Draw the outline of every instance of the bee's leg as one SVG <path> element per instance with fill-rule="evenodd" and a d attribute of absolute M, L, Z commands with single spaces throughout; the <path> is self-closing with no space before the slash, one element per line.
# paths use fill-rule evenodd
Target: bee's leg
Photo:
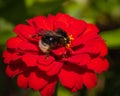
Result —
<path fill-rule="evenodd" d="M 49 54 L 50 53 L 46 53 L 46 58 L 44 59 L 48 60 Z"/>
<path fill-rule="evenodd" d="M 66 51 L 63 55 L 63 58 L 66 58 L 67 57 L 66 53 L 67 55 Z"/>
<path fill-rule="evenodd" d="M 48 59 L 51 49 L 52 48 L 49 48 L 46 53 L 46 61 Z"/>

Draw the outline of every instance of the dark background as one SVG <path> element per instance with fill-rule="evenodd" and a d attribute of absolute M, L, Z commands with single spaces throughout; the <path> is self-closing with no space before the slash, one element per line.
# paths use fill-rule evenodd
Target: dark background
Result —
<path fill-rule="evenodd" d="M 12 79 L 6 76 L 5 71 L 5 65 L 3 62 L 2 54 L 5 49 L 5 43 L 7 39 L 15 35 L 12 31 L 15 25 L 21 23 L 25 23 L 25 20 L 38 15 L 43 15 L 47 16 L 49 14 L 55 14 L 59 12 L 67 13 L 68 14 L 76 18 L 85 20 L 89 23 L 93 23 L 97 25 L 99 27 L 101 36 L 104 38 L 108 46 L 109 50 L 108 56 L 107 57 L 110 63 L 110 67 L 108 71 L 100 75 L 98 75 L 99 79 L 98 85 L 94 88 L 92 90 L 88 91 L 84 88 L 76 93 L 73 94 L 64 88 L 59 85 L 58 90 L 57 92 L 58 96 L 120 96 L 120 0 L 0 0 L 0 96 L 39 96 L 39 92 L 35 92 L 30 89 L 28 90 L 19 89 L 16 83 L 16 78 Z"/>

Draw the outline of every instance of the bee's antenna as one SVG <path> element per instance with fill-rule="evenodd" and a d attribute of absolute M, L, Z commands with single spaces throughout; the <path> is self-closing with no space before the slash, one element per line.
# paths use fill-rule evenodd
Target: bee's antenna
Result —
<path fill-rule="evenodd" d="M 44 36 L 40 33 L 37 34 L 31 35 L 29 36 L 32 38 L 40 36 Z"/>

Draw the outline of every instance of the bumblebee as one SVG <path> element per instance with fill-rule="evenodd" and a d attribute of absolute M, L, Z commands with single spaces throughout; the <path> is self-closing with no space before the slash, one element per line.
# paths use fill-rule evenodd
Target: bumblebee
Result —
<path fill-rule="evenodd" d="M 55 31 L 45 30 L 44 30 L 33 36 L 34 37 L 38 36 L 42 36 L 40 40 L 39 41 L 39 47 L 43 53 L 46 53 L 47 57 L 48 55 L 52 49 L 56 49 L 56 48 L 64 46 L 62 47 L 68 47 L 70 43 L 71 39 L 64 30 L 63 30 L 59 28 Z"/>

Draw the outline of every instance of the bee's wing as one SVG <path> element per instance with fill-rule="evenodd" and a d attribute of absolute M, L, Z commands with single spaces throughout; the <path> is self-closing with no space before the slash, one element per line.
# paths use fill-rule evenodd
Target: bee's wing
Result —
<path fill-rule="evenodd" d="M 42 36 L 49 36 L 60 37 L 64 37 L 62 36 L 61 35 L 56 33 L 55 31 L 51 31 L 47 30 L 48 31 L 42 31 L 37 35 Z"/>
<path fill-rule="evenodd" d="M 32 36 L 32 37 L 43 36 L 52 36 L 62 38 L 63 36 L 54 31 L 44 30 L 40 32 L 37 32 L 39 33 Z"/>
<path fill-rule="evenodd" d="M 53 36 L 55 32 L 47 30 L 43 30 L 45 31 L 41 31 L 34 35 L 32 35 L 32 37 L 43 36 L 47 35 L 52 36 Z"/>

